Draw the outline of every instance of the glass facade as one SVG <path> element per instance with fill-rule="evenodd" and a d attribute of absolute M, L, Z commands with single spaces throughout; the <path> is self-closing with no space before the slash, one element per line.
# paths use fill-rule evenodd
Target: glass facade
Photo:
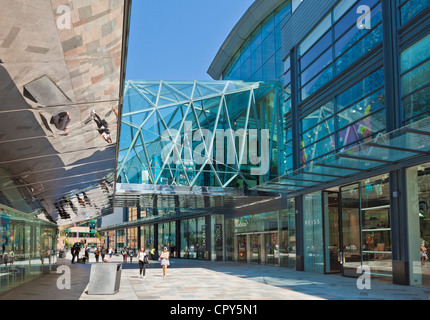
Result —
<path fill-rule="evenodd" d="M 430 1 L 428 0 L 397 0 L 399 1 L 399 5 L 401 18 L 401 24 L 403 25 L 405 24 L 414 18 L 420 13 L 426 9 L 430 6 Z"/>
<path fill-rule="evenodd" d="M 180 252 L 179 256 L 183 258 L 205 260 L 210 259 L 207 244 L 207 232 L 206 217 L 200 217 L 198 218 L 186 219 L 180 221 L 180 227 L 181 245 Z"/>
<path fill-rule="evenodd" d="M 1 225 L 0 234 L 1 241 L 0 254 L 0 294 L 1 294 L 34 279 L 55 270 L 57 261 L 57 229 L 55 225 L 43 221 L 8 207 L 0 204 L 0 221 Z"/>
<path fill-rule="evenodd" d="M 401 92 L 403 108 L 403 118 L 405 125 L 424 118 L 430 116 L 430 110 L 428 107 L 430 104 L 430 35 L 427 35 L 402 52 L 400 56 L 401 62 Z"/>
<path fill-rule="evenodd" d="M 159 253 L 163 252 L 164 248 L 166 247 L 170 253 L 170 257 L 176 257 L 176 221 L 174 221 L 170 222 L 162 223 L 158 224 L 158 251 Z"/>
<path fill-rule="evenodd" d="M 388 277 L 392 277 L 392 246 L 391 239 L 389 175 L 384 175 L 365 180 L 353 185 L 341 188 L 341 199 L 342 213 L 341 217 L 343 253 L 343 275 L 357 276 L 357 268 L 363 266 L 369 266 L 372 278 Z"/>
<path fill-rule="evenodd" d="M 333 100 L 318 108 L 306 116 L 301 119 L 301 164 L 305 165 L 312 161 L 340 151 L 372 138 L 385 131 L 385 106 L 384 73 L 383 69 L 380 69 L 357 83 L 339 95 Z"/>
<path fill-rule="evenodd" d="M 341 1 L 299 45 L 299 68 L 300 92 L 301 100 L 304 100 L 316 92 L 351 65 L 363 57 L 377 45 L 382 42 L 382 9 L 380 1 L 370 0 L 362 0 L 360 1 Z M 357 27 L 358 9 L 362 6 L 367 6 L 371 9 L 369 16 L 365 16 L 363 20 L 367 19 L 372 22 L 369 30 L 367 27 Z"/>
<path fill-rule="evenodd" d="M 323 225 L 322 196 L 321 192 L 317 192 L 315 193 L 304 195 L 303 202 L 304 235 L 304 259 L 305 271 L 312 272 L 323 273 L 324 271 Z"/>
<path fill-rule="evenodd" d="M 118 182 L 140 184 L 235 187 L 254 186 L 261 182 L 279 175 L 278 151 L 283 149 L 282 141 L 278 141 L 279 98 L 281 89 L 274 83 L 247 83 L 239 81 L 197 82 L 137 82 L 129 81 L 126 85 L 118 164 Z"/>
<path fill-rule="evenodd" d="M 295 267 L 296 263 L 295 215 L 294 208 L 294 199 L 290 199 L 285 210 L 262 213 L 244 216 L 225 220 L 225 225 L 226 231 L 225 235 L 226 239 L 226 260 L 248 263 L 253 263 L 271 265 L 280 265 L 286 267 Z"/>
<path fill-rule="evenodd" d="M 427 270 L 430 238 L 427 211 L 429 164 L 402 169 L 404 160 L 428 162 L 428 127 L 428 116 L 430 37 L 427 31 L 409 32 L 408 28 L 428 9 L 428 1 L 396 0 L 399 16 L 389 18 L 382 14 L 382 0 L 341 0 L 321 14 L 323 18 L 299 41 L 281 58 L 281 28 L 292 14 L 291 1 L 286 1 L 251 33 L 223 71 L 223 82 L 128 82 L 126 87 L 118 166 L 118 182 L 175 186 L 208 186 L 265 189 L 293 195 L 282 204 L 282 209 L 269 211 L 259 206 L 250 207 L 250 211 L 234 217 L 209 210 L 182 217 L 183 208 L 141 208 L 141 218 L 161 218 L 155 225 L 141 227 L 141 241 L 148 248 L 154 246 L 160 251 L 164 246 L 176 248 L 172 252 L 180 258 L 221 260 L 290 267 L 317 273 L 338 273 L 344 276 L 358 277 L 357 269 L 369 266 L 372 278 L 393 281 L 400 276 L 394 263 L 409 262 L 408 277 L 411 284 L 430 286 L 430 274 Z M 203 131 L 231 130 L 237 133 L 252 129 L 269 129 L 271 144 L 267 152 L 270 165 L 267 175 L 256 176 L 243 156 L 243 134 L 234 137 L 234 153 L 227 152 L 227 145 L 215 150 L 218 143 L 215 135 L 209 137 L 209 149 L 201 141 Z M 390 188 L 402 190 L 401 181 L 389 177 L 400 175 L 406 169 L 408 211 L 404 215 L 401 206 L 394 205 L 399 192 L 390 192 Z M 397 31 L 399 48 L 392 53 L 401 68 L 388 63 L 384 35 Z M 401 240 L 392 237 L 392 228 L 397 232 L 404 227 L 398 225 L 407 215 L 408 247 L 406 251 Z M 384 81 L 398 72 L 400 92 L 390 92 L 395 84 Z M 293 1 L 293 10 L 304 6 L 301 1 Z M 267 83 L 232 81 L 225 80 L 240 79 L 246 81 L 267 81 Z M 296 229 L 296 218 L 300 222 L 301 230 Z M 387 127 L 398 129 L 387 134 Z M 196 155 L 205 160 L 197 164 Z M 392 24 L 399 17 L 400 25 Z M 165 159 L 174 159 L 167 165 Z"/>
<path fill-rule="evenodd" d="M 223 74 L 223 79 L 228 80 L 259 81 L 278 81 L 282 81 L 282 74 L 283 68 L 281 54 L 281 27 L 291 14 L 291 1 L 286 1 L 266 18 L 251 34 L 244 42 L 241 47 L 234 55 Z"/>
<path fill-rule="evenodd" d="M 143 246 L 147 252 L 148 252 L 154 248 L 155 248 L 155 241 L 154 236 L 155 238 L 154 229 L 154 225 L 146 225 L 140 227 L 141 233 L 140 247 L 141 246 Z"/>

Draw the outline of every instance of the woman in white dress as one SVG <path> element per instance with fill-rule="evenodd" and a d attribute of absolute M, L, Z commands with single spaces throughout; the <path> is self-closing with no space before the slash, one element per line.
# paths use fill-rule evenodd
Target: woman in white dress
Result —
<path fill-rule="evenodd" d="M 161 263 L 163 270 L 163 278 L 165 278 L 166 274 L 167 266 L 169 266 L 170 265 L 169 258 L 170 253 L 168 252 L 167 247 L 165 247 L 163 253 L 160 255 Z"/>

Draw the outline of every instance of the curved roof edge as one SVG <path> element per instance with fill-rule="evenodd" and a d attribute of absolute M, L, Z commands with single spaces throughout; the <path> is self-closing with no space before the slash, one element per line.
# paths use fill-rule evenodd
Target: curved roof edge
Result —
<path fill-rule="evenodd" d="M 280 5 L 286 0 L 256 0 L 248 9 L 235 26 L 226 39 L 213 60 L 207 72 L 215 81 L 220 79 L 225 68 L 236 52 L 256 27 Z"/>

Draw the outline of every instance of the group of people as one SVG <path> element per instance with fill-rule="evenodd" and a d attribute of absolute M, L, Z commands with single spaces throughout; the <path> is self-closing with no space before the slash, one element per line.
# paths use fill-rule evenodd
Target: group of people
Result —
<path fill-rule="evenodd" d="M 70 136 L 70 131 L 68 126 L 71 121 L 71 116 L 69 112 L 65 111 L 66 112 L 61 112 L 57 114 L 52 117 L 51 122 L 57 129 L 66 133 L 66 136 Z M 100 137 L 104 139 L 107 143 L 112 143 L 109 127 L 107 122 L 105 119 L 101 119 L 94 109 L 93 109 L 91 113 L 91 117 L 97 125 L 97 130 L 100 135 Z M 114 106 L 112 109 L 118 118 L 118 112 Z"/>
<path fill-rule="evenodd" d="M 145 278 L 146 271 L 146 267 L 150 264 L 148 255 L 146 252 L 144 247 L 141 247 L 137 254 L 137 258 L 139 263 L 139 275 L 141 278 Z M 166 278 L 167 268 L 170 264 L 170 253 L 165 246 L 164 250 L 158 259 L 161 263 L 162 268 L 163 272 L 163 278 Z M 155 251 L 155 248 L 153 252 L 151 249 L 151 254 L 153 255 Z"/>
<path fill-rule="evenodd" d="M 147 254 L 144 247 L 141 247 L 138 251 L 136 255 L 139 265 L 139 276 L 145 279 L 146 269 L 150 264 L 150 260 L 153 260 L 155 255 L 155 248 L 152 248 Z M 102 248 L 100 249 L 96 247 L 94 251 L 96 262 L 99 262 L 100 255 L 103 262 L 108 262 L 114 253 L 114 251 L 112 248 L 108 249 Z M 161 264 L 163 271 L 163 278 L 166 278 L 167 268 L 170 264 L 170 253 L 166 247 L 165 247 L 158 260 Z M 125 248 L 120 252 L 123 256 L 123 262 L 127 262 L 127 257 L 129 257 L 131 263 L 134 256 L 134 250 L 131 248 Z M 81 248 L 80 244 L 75 244 L 71 249 L 72 259 L 72 263 L 75 263 L 75 257 L 78 261 Z M 86 245 L 84 249 L 85 259 L 84 263 L 89 261 L 89 256 L 90 248 Z M 109 258 L 106 257 L 108 254 Z"/>
<path fill-rule="evenodd" d="M 80 260 L 79 255 L 81 251 L 81 246 L 80 244 L 74 244 L 71 249 L 72 259 L 71 264 L 75 263 L 75 257 L 77 262 Z M 89 256 L 90 248 L 87 246 L 86 245 L 83 249 L 84 255 L 82 258 L 84 260 L 84 264 L 85 263 L 89 261 Z"/>

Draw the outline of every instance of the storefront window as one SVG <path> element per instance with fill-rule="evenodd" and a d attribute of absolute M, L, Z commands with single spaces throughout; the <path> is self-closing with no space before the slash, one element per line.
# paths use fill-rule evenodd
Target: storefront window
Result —
<path fill-rule="evenodd" d="M 153 247 L 154 249 L 154 225 L 149 225 L 151 226 L 144 226 L 140 227 L 141 229 L 141 245 L 143 245 L 144 246 L 146 251 L 149 252 Z"/>
<path fill-rule="evenodd" d="M 23 213 L 0 204 L 0 240 L 1 244 L 0 249 L 0 294 L 1 294 L 51 271 L 55 270 L 57 261 L 57 247 L 56 226 L 50 224 Z"/>
<path fill-rule="evenodd" d="M 282 266 L 294 268 L 296 267 L 296 238 L 295 215 L 295 203 L 294 199 L 289 199 L 287 203 L 287 209 L 280 211 L 280 265 Z"/>
<path fill-rule="evenodd" d="M 304 244 L 304 259 L 305 271 L 309 272 L 324 273 L 324 259 L 323 236 L 322 204 L 322 196 L 321 192 L 315 192 L 317 193 L 308 194 L 303 197 Z"/>
<path fill-rule="evenodd" d="M 420 165 L 406 170 L 407 182 L 407 194 L 409 251 L 409 266 L 410 284 L 420 286 L 430 286 L 430 234 L 430 163 Z"/>
<path fill-rule="evenodd" d="M 373 276 L 392 276 L 392 255 L 391 238 L 390 207 L 389 174 L 370 179 L 361 182 L 361 221 L 362 235 L 363 265 L 369 266 Z"/>
<path fill-rule="evenodd" d="M 342 212 L 341 223 L 342 227 L 343 263 L 343 274 L 349 276 L 357 277 L 357 271 L 360 266 L 369 266 L 372 277 L 377 278 L 392 276 L 392 253 L 391 236 L 390 207 L 389 174 L 384 175 L 370 178 L 353 185 L 341 188 L 342 206 Z"/>

